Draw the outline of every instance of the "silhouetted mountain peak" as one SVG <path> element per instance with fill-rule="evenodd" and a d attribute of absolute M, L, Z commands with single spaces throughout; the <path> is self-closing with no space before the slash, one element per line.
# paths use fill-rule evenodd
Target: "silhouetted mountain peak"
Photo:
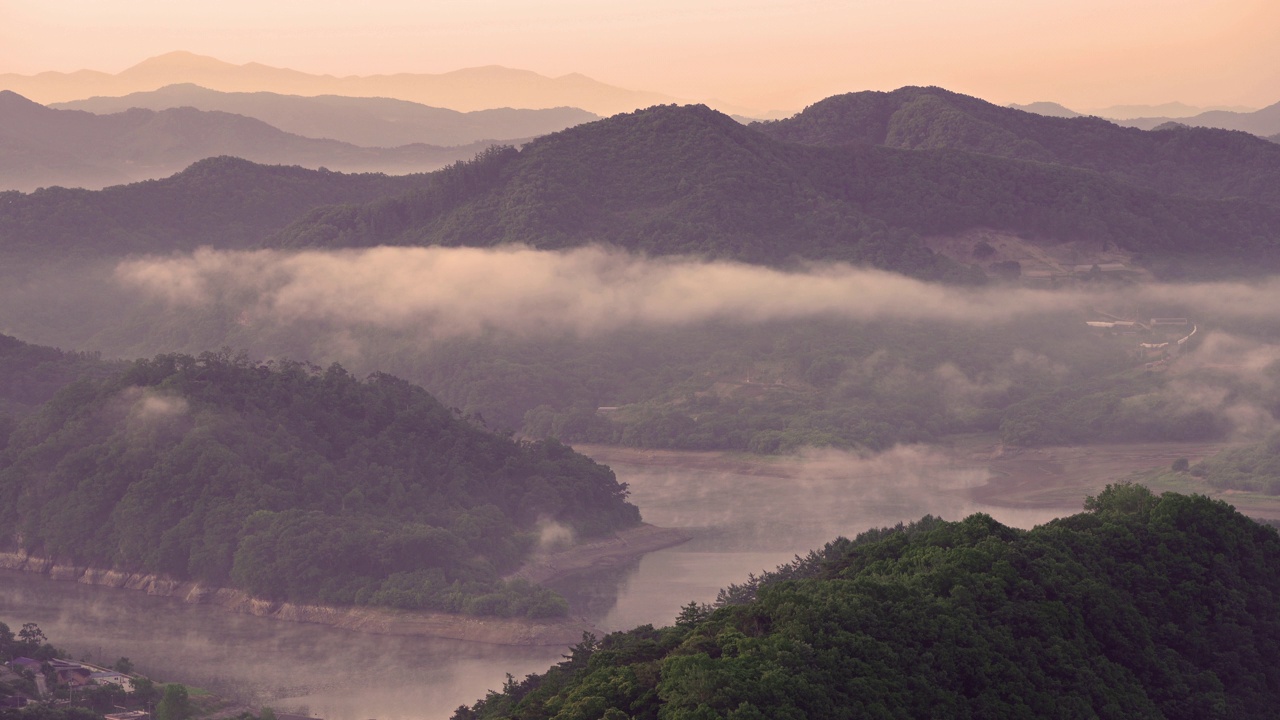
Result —
<path fill-rule="evenodd" d="M 1056 117 L 1065 118 L 1080 117 L 1082 113 L 1077 112 L 1058 103 L 1045 101 L 1039 101 L 1023 105 L 1017 104 L 1013 104 L 1009 105 L 1010 108 L 1033 113 L 1049 117 Z"/>
<path fill-rule="evenodd" d="M 185 72 L 195 70 L 220 70 L 238 67 L 213 57 L 200 55 L 186 51 L 174 51 L 147 59 L 122 71 L 120 75 L 138 74 L 158 72 Z"/>
<path fill-rule="evenodd" d="M 41 110 L 49 110 L 46 107 L 10 90 L 0 90 L 0 112 L 5 112 L 26 111 L 31 112 Z"/>

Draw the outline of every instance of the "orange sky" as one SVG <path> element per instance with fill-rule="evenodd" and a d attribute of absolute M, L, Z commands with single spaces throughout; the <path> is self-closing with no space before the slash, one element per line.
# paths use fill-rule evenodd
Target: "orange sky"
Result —
<path fill-rule="evenodd" d="M 1001 103 L 1055 100 L 1084 111 L 1112 104 L 1168 102 L 1261 106 L 1280 101 L 1280 0 L 657 0 L 620 3 L 591 0 L 365 0 L 223 0 L 201 3 L 161 0 L 0 0 L 0 72 L 93 69 L 115 72 L 151 56 L 182 49 L 238 63 L 254 61 L 282 67 L 344 75 L 395 72 L 438 72 L 493 63 L 555 75 L 576 71 L 618 85 L 700 100 L 716 98 L 759 109 L 794 109 L 833 93 L 931 83 Z"/>

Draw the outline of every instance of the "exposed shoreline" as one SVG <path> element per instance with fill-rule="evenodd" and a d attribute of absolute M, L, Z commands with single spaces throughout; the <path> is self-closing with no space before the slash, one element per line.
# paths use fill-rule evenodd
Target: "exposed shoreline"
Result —
<path fill-rule="evenodd" d="M 664 528 L 642 523 L 637 527 L 616 533 L 609 537 L 591 540 L 554 553 L 544 553 L 533 556 L 517 571 L 509 575 L 506 579 L 521 578 L 537 584 L 541 584 L 573 575 L 616 567 L 647 553 L 681 544 L 692 538 L 691 534 L 683 530 L 672 528 Z"/>
<path fill-rule="evenodd" d="M 150 595 L 174 598 L 186 603 L 216 606 L 226 611 L 291 622 L 314 623 L 372 634 L 423 636 L 499 645 L 539 646 L 570 645 L 579 641 L 583 632 L 597 630 L 586 618 L 570 618 L 549 622 L 373 607 L 328 606 L 261 600 L 239 590 L 209 586 L 193 581 L 184 581 L 160 575 L 68 565 L 20 551 L 0 553 L 0 569 L 41 574 L 53 580 L 144 592 Z M 685 542 L 690 536 L 682 531 L 643 524 L 602 539 L 591 540 L 556 553 L 536 556 L 510 577 L 522 577 L 538 583 L 576 573 L 615 566 L 651 551 Z"/>

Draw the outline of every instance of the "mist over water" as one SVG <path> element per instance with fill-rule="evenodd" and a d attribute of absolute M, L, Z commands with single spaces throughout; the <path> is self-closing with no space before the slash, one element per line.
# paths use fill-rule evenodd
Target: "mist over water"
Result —
<path fill-rule="evenodd" d="M 695 538 L 682 545 L 643 556 L 632 575 L 624 577 L 616 603 L 599 609 L 601 628 L 619 630 L 646 623 L 669 624 L 684 603 L 713 601 L 721 588 L 744 581 L 748 574 L 773 569 L 842 535 L 850 538 L 867 529 L 917 520 L 928 513 L 955 521 L 976 512 L 986 512 L 1000 521 L 1023 529 L 1079 510 L 1080 505 L 1048 510 L 1018 510 L 978 505 L 969 498 L 969 490 L 985 484 L 990 476 L 984 465 L 957 460 L 950 451 L 924 446 L 902 446 L 868 457 L 835 450 L 810 450 L 797 457 L 747 463 L 725 460 L 721 469 L 704 454 L 673 455 L 693 460 L 692 465 L 635 464 L 616 457 L 607 461 L 621 480 L 627 482 L 646 522 L 665 527 L 680 527 L 691 531 Z M 571 595 L 591 596 L 592 588 L 565 582 L 558 589 Z"/>
<path fill-rule="evenodd" d="M 123 655 L 134 661 L 140 671 L 162 680 L 183 682 L 237 699 L 252 709 L 268 705 L 280 710 L 305 710 L 328 720 L 445 718 L 460 704 L 469 704 L 503 683 L 507 672 L 519 679 L 559 661 L 566 647 L 513 647 L 411 637 L 369 635 L 323 626 L 270 620 L 128 591 L 51 581 L 43 577 L 0 571 L 0 618 L 12 626 L 33 620 L 72 655 L 109 663 Z M 557 586 L 603 630 L 621 630 L 645 623 L 667 625 L 688 601 L 712 602 L 720 588 L 788 561 L 837 537 L 934 514 L 953 520 L 983 509 L 1004 523 L 1025 527 L 1077 509 L 1014 511 L 976 506 L 966 492 L 988 479 L 983 467 L 955 460 L 947 451 L 924 447 L 901 447 L 868 457 L 828 450 L 775 461 L 707 463 L 706 454 L 666 454 L 663 466 L 611 462 L 649 523 L 689 529 L 695 538 L 684 545 L 650 554 L 622 570 L 575 578 Z"/>
<path fill-rule="evenodd" d="M 508 647 L 427 638 L 371 635 L 319 625 L 286 622 L 233 613 L 133 591 L 82 585 L 14 571 L 0 571 L 0 618 L 14 628 L 23 622 L 37 622 L 58 647 L 69 650 L 73 656 L 108 665 L 121 656 L 130 657 L 140 672 L 160 681 L 182 682 L 237 701 L 254 711 L 265 705 L 278 710 L 308 712 L 328 720 L 445 718 L 460 704 L 473 702 L 490 689 L 500 688 L 506 671 L 521 677 L 558 661 L 563 649 L 551 647 Z"/>

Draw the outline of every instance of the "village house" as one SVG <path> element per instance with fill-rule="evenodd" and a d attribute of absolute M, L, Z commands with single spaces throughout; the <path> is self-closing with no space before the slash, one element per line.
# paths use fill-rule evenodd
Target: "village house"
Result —
<path fill-rule="evenodd" d="M 132 678 L 122 673 L 115 671 L 102 671 L 98 672 L 92 672 L 89 677 L 91 682 L 100 685 L 105 685 L 112 684 L 120 686 L 126 692 L 131 694 L 134 690 Z"/>

